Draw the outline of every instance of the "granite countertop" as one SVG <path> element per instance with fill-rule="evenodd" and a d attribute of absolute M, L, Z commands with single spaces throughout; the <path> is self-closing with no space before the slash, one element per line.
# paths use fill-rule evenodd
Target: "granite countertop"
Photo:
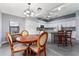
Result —
<path fill-rule="evenodd" d="M 49 33 L 54 33 L 58 31 L 50 30 L 44 30 L 47 31 Z"/>

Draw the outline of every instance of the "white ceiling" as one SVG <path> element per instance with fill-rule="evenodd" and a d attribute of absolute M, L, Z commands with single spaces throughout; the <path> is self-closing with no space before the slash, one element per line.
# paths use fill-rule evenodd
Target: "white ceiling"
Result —
<path fill-rule="evenodd" d="M 69 3 L 71 4 L 63 3 L 33 3 L 31 4 L 31 8 L 34 12 L 35 10 L 35 15 L 38 15 L 35 17 L 39 17 L 46 18 L 48 16 L 52 18 L 59 17 L 60 16 L 69 14 L 77 11 L 78 9 L 79 11 L 79 4 L 77 3 Z M 0 3 L 0 11 L 3 11 L 1 12 L 6 13 L 18 16 L 23 17 L 25 17 L 24 12 L 24 11 L 26 8 L 24 7 L 27 7 L 27 3 Z M 58 9 L 55 8 L 61 5 L 66 5 L 63 7 L 62 8 L 59 12 Z M 39 7 L 43 9 L 41 11 L 37 11 L 38 6 Z M 55 11 L 53 10 L 56 9 Z M 49 14 L 52 13 L 54 14 Z"/>

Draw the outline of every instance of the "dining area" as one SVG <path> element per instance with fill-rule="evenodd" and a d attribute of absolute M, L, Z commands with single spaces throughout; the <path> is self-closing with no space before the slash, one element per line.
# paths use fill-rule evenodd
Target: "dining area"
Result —
<path fill-rule="evenodd" d="M 1 5 L 0 3 L 0 8 L 2 8 L 3 11 L 5 9 L 1 7 L 4 7 L 7 9 L 6 11 L 7 12 L 14 11 L 14 13 L 12 14 L 5 13 L 1 13 L 1 19 L 0 19 L 2 23 L 1 27 L 0 38 L 1 38 L 0 43 L 0 56 L 66 56 L 79 55 L 79 41 L 78 37 L 79 33 L 79 26 L 78 28 L 79 24 L 76 22 L 79 22 L 77 18 L 77 16 L 79 16 L 78 12 L 70 13 L 66 10 L 67 8 L 70 12 L 72 9 L 76 9 L 78 4 L 74 4 L 68 3 L 70 4 L 65 3 L 61 4 L 63 3 L 36 3 L 38 4 L 34 3 L 26 3 L 12 4 L 2 3 Z M 57 7 L 56 10 L 58 12 L 54 12 L 58 14 L 58 17 L 57 14 L 55 19 L 55 15 L 51 14 L 53 13 L 51 9 L 55 9 L 53 8 L 59 5 L 59 6 L 68 5 L 65 7 L 61 7 L 65 9 L 63 9 L 59 11 L 59 10 Z M 37 13 L 34 15 L 33 15 L 30 13 L 27 14 L 28 9 L 31 12 L 36 11 Z M 31 9 L 32 7 L 33 11 L 31 11 L 30 7 Z M 10 8 L 8 9 L 7 8 L 7 7 Z M 47 12 L 48 11 L 50 12 Z M 41 14 L 42 13 L 44 14 Z M 67 13 L 69 14 L 66 14 Z M 17 15 L 14 15 L 15 14 Z M 40 15 L 37 15 L 38 14 Z"/>
<path fill-rule="evenodd" d="M 6 33 L 7 39 L 9 43 L 10 48 L 11 50 L 10 51 L 12 56 L 14 56 L 14 53 L 23 51 L 23 55 L 25 56 L 28 55 L 26 56 L 31 56 L 35 55 L 40 56 L 41 52 L 44 52 L 45 57 L 46 55 L 46 44 L 48 37 L 48 33 L 46 32 L 42 32 L 42 33 L 37 35 L 33 34 L 29 34 L 27 30 L 24 30 L 20 33 L 14 34 L 12 35 L 16 36 L 15 40 L 16 38 L 16 42 L 18 42 L 17 45 L 19 43 L 23 45 L 21 46 L 14 47 L 14 42 L 12 40 L 11 33 L 10 35 L 7 31 Z"/>
<path fill-rule="evenodd" d="M 44 30 L 40 31 L 39 34 L 29 34 L 29 31 L 25 30 L 23 30 L 19 33 L 12 33 L 6 32 L 6 37 L 8 38 L 6 38 L 9 44 L 10 45 L 8 45 L 10 50 L 9 51 L 11 55 L 12 56 L 16 56 L 16 53 L 21 52 L 22 52 L 21 55 L 24 56 L 47 56 L 49 54 L 48 49 L 49 51 L 51 47 L 51 51 L 50 52 L 54 51 L 53 50 L 54 49 L 56 48 L 57 49 L 63 48 L 63 46 L 65 50 L 65 48 L 69 49 L 73 49 L 75 44 L 73 43 L 77 40 L 72 37 L 73 30 L 69 29 L 65 30 L 67 29 L 64 29 L 64 27 L 61 27 L 61 30 L 57 30 L 59 31 L 53 33 L 53 43 L 48 43 L 49 37 L 48 39 L 49 35 L 49 32 L 48 32 Z M 16 44 L 20 44 L 22 46 L 17 46 L 19 45 L 15 46 Z M 57 52 L 56 53 L 60 55 L 62 55 Z M 56 52 L 53 52 L 53 54 L 54 53 Z"/>

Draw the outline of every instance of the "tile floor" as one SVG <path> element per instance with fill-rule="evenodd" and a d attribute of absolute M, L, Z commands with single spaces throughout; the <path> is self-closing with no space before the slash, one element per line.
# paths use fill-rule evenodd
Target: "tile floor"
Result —
<path fill-rule="evenodd" d="M 76 44 L 74 43 L 73 47 L 69 46 L 65 47 L 63 46 L 59 46 L 58 48 L 57 44 L 47 44 L 47 49 L 46 47 L 47 51 L 46 49 L 47 53 L 47 56 L 79 56 L 79 44 Z M 0 48 L 0 56 L 10 56 L 11 55 L 9 46 L 10 45 L 6 44 L 1 47 Z M 16 53 L 15 56 L 22 56 L 22 53 L 24 52 L 18 52 L 20 53 Z M 43 55 L 43 54 L 44 53 L 40 54 Z"/>

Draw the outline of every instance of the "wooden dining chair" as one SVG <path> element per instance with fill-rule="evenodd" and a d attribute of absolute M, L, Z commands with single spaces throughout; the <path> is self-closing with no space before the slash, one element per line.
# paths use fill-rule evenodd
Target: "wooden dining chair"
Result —
<path fill-rule="evenodd" d="M 65 39 L 65 32 L 63 30 L 59 30 L 61 31 L 56 32 L 54 36 L 54 43 L 58 44 L 58 47 L 60 45 L 64 45 L 65 41 L 64 43 Z"/>
<path fill-rule="evenodd" d="M 40 31 L 38 35 L 40 35 L 45 31 Z M 33 42 L 32 44 L 35 45 L 33 44 L 37 44 L 37 42 Z"/>
<path fill-rule="evenodd" d="M 62 29 L 61 31 L 58 31 L 58 43 L 60 44 L 64 44 L 65 37 L 65 33 Z"/>
<path fill-rule="evenodd" d="M 53 40 L 54 44 L 56 44 L 58 40 L 57 41 L 58 34 L 57 36 L 58 32 L 55 32 L 54 35 L 54 42 Z"/>
<path fill-rule="evenodd" d="M 66 30 L 66 36 L 67 42 L 69 42 L 72 47 L 72 30 Z"/>
<path fill-rule="evenodd" d="M 38 35 L 39 36 L 45 31 L 40 31 Z M 33 42 L 32 44 L 37 44 L 37 42 Z"/>
<path fill-rule="evenodd" d="M 23 35 L 24 37 L 29 35 L 28 31 L 27 30 L 23 30 L 21 33 L 22 37 Z"/>
<path fill-rule="evenodd" d="M 13 43 L 11 35 L 7 32 L 6 31 L 6 35 L 8 39 L 8 40 L 11 50 L 11 55 L 14 56 L 14 53 L 24 51 L 25 51 L 29 48 L 27 46 L 23 45 L 15 47 Z"/>
<path fill-rule="evenodd" d="M 31 50 L 37 54 L 38 55 L 40 55 L 41 52 L 44 52 L 45 57 L 46 55 L 46 44 L 48 37 L 48 33 L 47 32 L 43 32 L 40 36 L 38 40 L 37 41 L 37 45 L 32 45 L 30 46 L 30 50 Z"/>

